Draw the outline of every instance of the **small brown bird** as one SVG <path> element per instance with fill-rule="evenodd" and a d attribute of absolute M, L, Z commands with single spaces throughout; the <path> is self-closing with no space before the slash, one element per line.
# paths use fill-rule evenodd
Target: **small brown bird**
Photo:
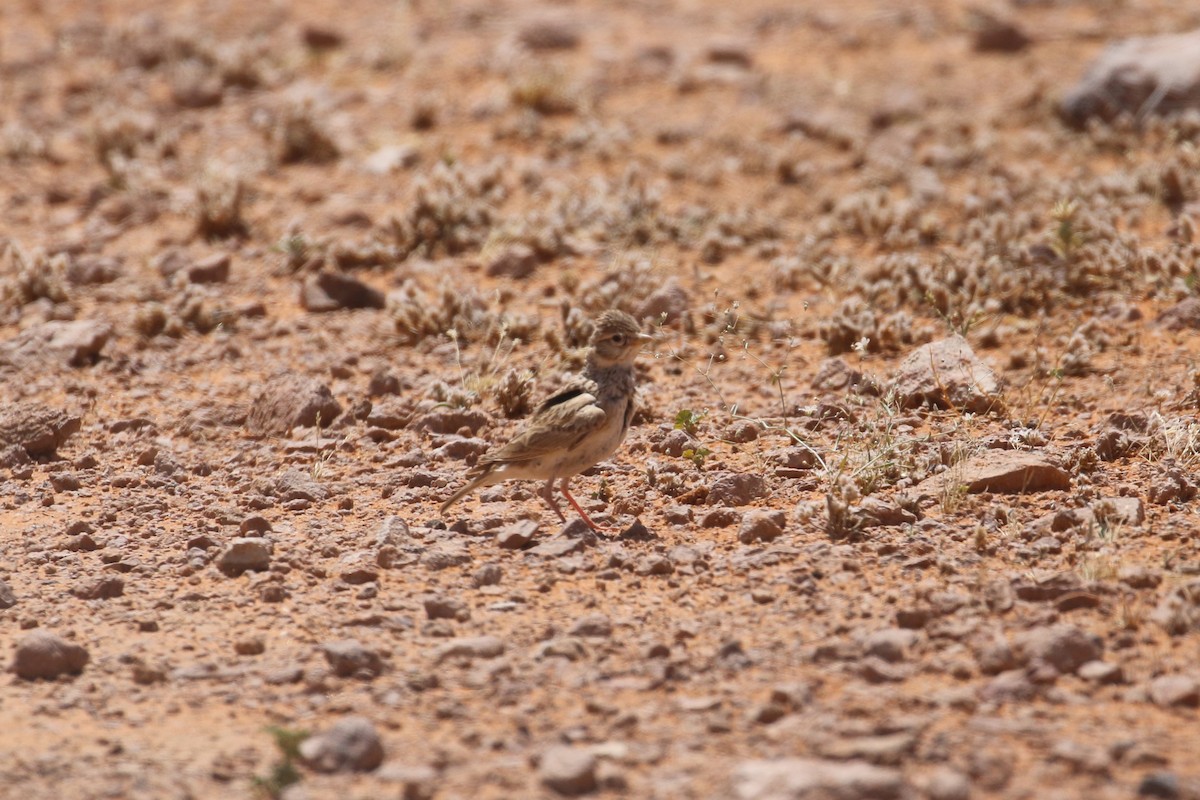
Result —
<path fill-rule="evenodd" d="M 601 315 L 595 324 L 585 368 L 580 378 L 540 405 L 521 432 L 506 445 L 484 455 L 468 476 L 471 480 L 440 507 L 443 514 L 456 502 L 476 489 L 508 480 L 546 480 L 540 495 L 564 523 L 565 518 L 553 496 L 553 483 L 561 479 L 560 490 L 590 528 L 599 530 L 569 492 L 569 480 L 614 453 L 626 436 L 634 412 L 635 382 L 633 364 L 643 343 L 653 338 L 641 331 L 635 319 L 624 312 L 612 310 Z"/>

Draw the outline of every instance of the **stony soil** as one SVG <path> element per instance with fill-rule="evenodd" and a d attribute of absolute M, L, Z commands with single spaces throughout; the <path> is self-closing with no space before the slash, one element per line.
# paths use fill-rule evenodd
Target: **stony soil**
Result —
<path fill-rule="evenodd" d="M 1195 469 L 1200 457 L 1197 268 L 1200 123 L 1191 115 L 1065 125 L 1056 105 L 1110 39 L 1196 28 L 1196 8 L 1166 0 L 1015 2 L 984 11 L 955 2 L 730 3 L 702 0 L 268 3 L 32 0 L 0 5 L 0 642 L 13 668 L 0 685 L 0 785 L 24 798 L 433 797 L 839 798 L 1200 797 L 1200 558 Z M 656 340 L 640 363 L 641 408 L 622 452 L 575 481 L 576 494 L 611 535 L 560 525 L 526 483 L 490 487 L 439 520 L 439 501 L 579 360 L 592 316 L 615 305 L 639 315 Z"/>

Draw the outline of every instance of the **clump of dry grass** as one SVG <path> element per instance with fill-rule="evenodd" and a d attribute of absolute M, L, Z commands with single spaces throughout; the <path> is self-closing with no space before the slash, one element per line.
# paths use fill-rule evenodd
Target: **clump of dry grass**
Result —
<path fill-rule="evenodd" d="M 431 337 L 450 336 L 457 343 L 481 343 L 497 348 L 506 343 L 513 345 L 530 341 L 537 335 L 539 323 L 536 317 L 495 310 L 489 300 L 474 289 L 464 289 L 448 279 L 433 294 L 423 291 L 416 282 L 410 279 L 388 297 L 388 308 L 398 333 L 404 343 L 412 345 Z M 502 308 L 504 302 L 496 302 Z"/>
<path fill-rule="evenodd" d="M 342 153 L 323 122 L 318 117 L 314 104 L 310 102 L 298 102 L 286 106 L 280 113 L 274 124 L 268 130 L 268 135 L 276 162 L 283 165 L 299 163 L 323 164 L 337 160 Z"/>
<path fill-rule="evenodd" d="M 9 242 L 0 256 L 0 265 L 4 265 L 0 272 L 4 277 L 0 279 L 0 300 L 19 306 L 45 299 L 55 303 L 67 302 L 66 275 L 70 257 L 62 253 L 51 257 L 41 250 L 27 252 L 14 242 Z"/>
<path fill-rule="evenodd" d="M 519 68 L 510 79 L 510 98 L 515 106 L 528 109 L 544 115 L 567 114 L 578 112 L 584 106 L 583 91 L 570 80 L 564 70 L 549 62 L 539 61 Z"/>
<path fill-rule="evenodd" d="M 209 175 L 204 178 L 196 188 L 194 234 L 208 240 L 248 236 L 249 227 L 244 215 L 244 205 L 246 197 L 246 186 L 240 177 Z"/>
<path fill-rule="evenodd" d="M 481 166 L 472 168 L 438 163 L 430 174 L 417 182 L 415 197 L 401 217 L 393 216 L 386 222 L 386 229 L 401 258 L 414 254 L 429 257 L 440 255 L 453 255 L 482 246 L 496 221 L 497 207 L 507 197 L 508 191 L 504 184 L 501 161 L 497 160 Z"/>

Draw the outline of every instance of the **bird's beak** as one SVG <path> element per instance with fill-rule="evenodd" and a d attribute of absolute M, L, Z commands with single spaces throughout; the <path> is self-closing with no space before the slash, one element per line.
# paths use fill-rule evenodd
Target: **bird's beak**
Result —
<path fill-rule="evenodd" d="M 643 342 L 647 342 L 652 341 L 654 337 L 652 335 L 644 333 L 639 333 L 638 336 L 639 340 Z"/>

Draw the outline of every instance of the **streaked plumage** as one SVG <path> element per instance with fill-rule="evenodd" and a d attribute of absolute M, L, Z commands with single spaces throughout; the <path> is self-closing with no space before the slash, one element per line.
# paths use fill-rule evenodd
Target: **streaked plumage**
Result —
<path fill-rule="evenodd" d="M 590 527 L 598 529 L 571 495 L 569 489 L 570 479 L 611 455 L 624 440 L 634 409 L 635 382 L 633 363 L 643 343 L 651 337 L 642 333 L 633 317 L 616 310 L 606 312 L 596 321 L 585 368 L 581 376 L 562 391 L 541 404 L 523 429 L 507 444 L 484 455 L 469 475 L 470 481 L 440 507 L 443 514 L 457 501 L 479 488 L 508 480 L 536 479 L 547 481 L 540 493 L 561 520 L 566 520 L 553 497 L 553 481 L 560 480 L 560 489 L 572 506 Z"/>

